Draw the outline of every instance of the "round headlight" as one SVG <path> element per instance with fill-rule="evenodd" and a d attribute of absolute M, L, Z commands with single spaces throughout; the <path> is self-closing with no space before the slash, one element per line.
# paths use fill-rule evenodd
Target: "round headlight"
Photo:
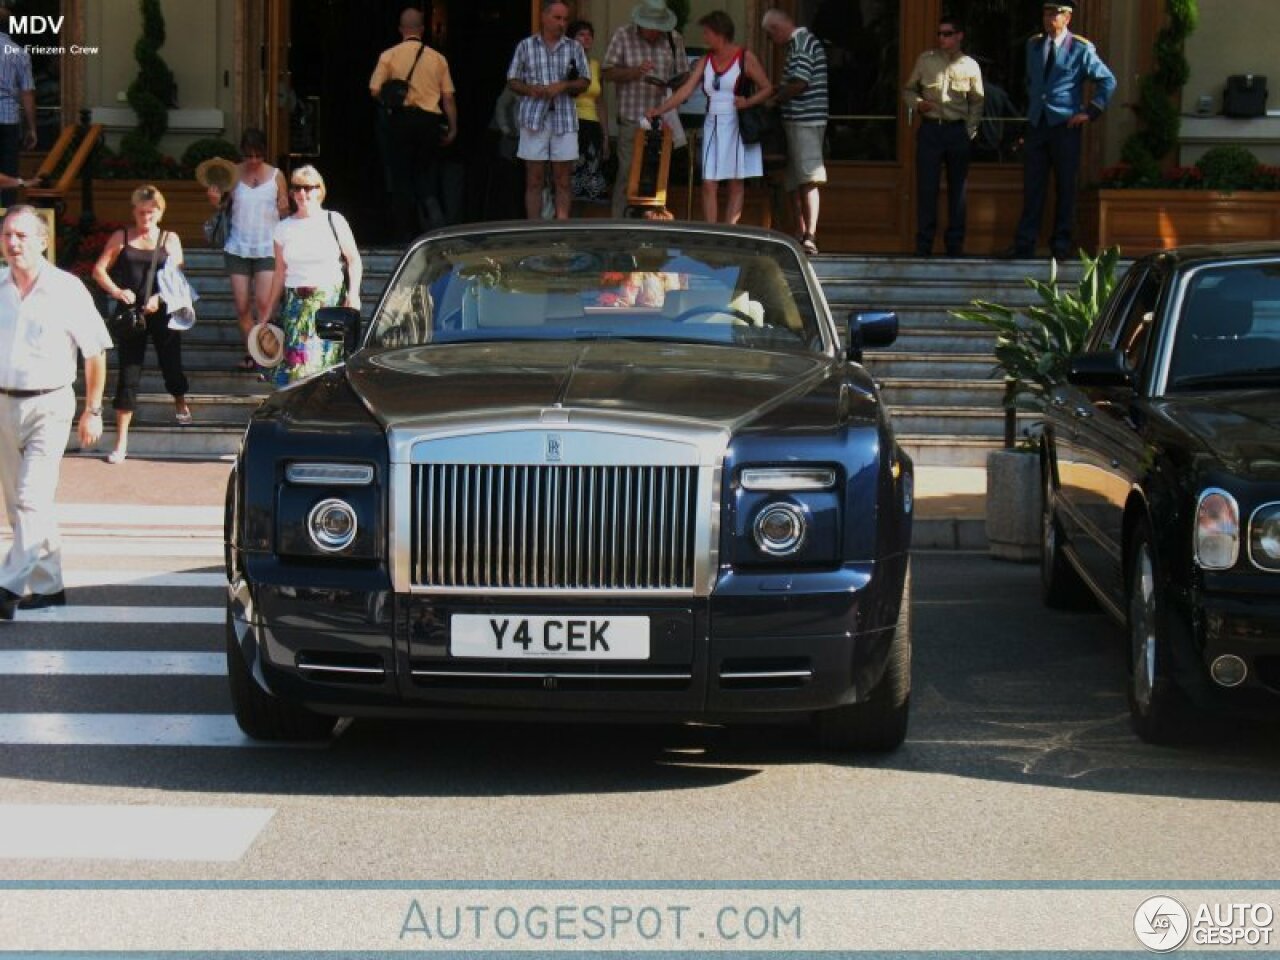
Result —
<path fill-rule="evenodd" d="M 1255 564 L 1267 570 L 1280 570 L 1280 504 L 1269 504 L 1257 509 L 1250 521 L 1250 554 Z"/>
<path fill-rule="evenodd" d="M 801 508 L 789 503 L 774 503 L 763 508 L 756 517 L 753 530 L 756 543 L 760 550 L 769 555 L 779 557 L 791 555 L 798 551 L 804 540 L 807 532 L 807 522 Z"/>
<path fill-rule="evenodd" d="M 321 501 L 312 508 L 308 517 L 308 529 L 312 542 L 320 549 L 327 552 L 338 552 L 347 548 L 354 541 L 357 531 L 357 518 L 354 510 L 347 502 L 334 498 Z"/>

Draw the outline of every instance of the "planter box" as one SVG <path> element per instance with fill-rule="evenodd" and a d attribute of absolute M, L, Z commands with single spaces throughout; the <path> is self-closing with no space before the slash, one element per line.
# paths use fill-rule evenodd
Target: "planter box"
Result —
<path fill-rule="evenodd" d="M 131 194 L 139 187 L 150 183 L 159 189 L 166 201 L 166 210 L 161 223 L 162 228 L 176 232 L 185 247 L 206 247 L 202 227 L 204 222 L 213 212 L 204 188 L 196 180 L 170 180 L 150 181 L 120 180 L 93 180 L 93 198 L 95 214 L 98 220 L 132 224 Z M 67 211 L 72 217 L 79 217 L 81 207 L 78 189 L 68 198 Z"/>
<path fill-rule="evenodd" d="M 1033 452 L 1014 450 L 1000 450 L 989 453 L 987 461 L 986 533 L 990 553 L 994 558 L 1027 563 L 1039 560 L 1041 513 L 1041 482 L 1039 457 Z"/>
<path fill-rule="evenodd" d="M 1258 241 L 1271 241 L 1280 236 L 1280 192 L 1242 191 L 1228 194 L 1210 191 L 1174 190 L 1104 189 L 1097 192 L 1098 249 L 1117 244 L 1126 258 L 1186 244 Z"/>

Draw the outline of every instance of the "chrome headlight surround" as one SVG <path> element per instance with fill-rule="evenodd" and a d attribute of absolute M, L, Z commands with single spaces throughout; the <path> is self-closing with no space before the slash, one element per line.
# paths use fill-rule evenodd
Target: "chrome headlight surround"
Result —
<path fill-rule="evenodd" d="M 318 549 L 327 553 L 338 553 L 350 547 L 355 540 L 358 530 L 358 521 L 355 509 L 344 500 L 337 498 L 329 498 L 320 501 L 308 512 L 307 523 L 307 531 L 313 545 Z"/>
<path fill-rule="evenodd" d="M 1249 559 L 1255 567 L 1268 572 L 1280 572 L 1280 502 L 1270 502 L 1262 505 L 1255 509 L 1249 518 L 1248 531 L 1248 551 Z"/>
<path fill-rule="evenodd" d="M 1233 495 L 1221 488 L 1211 487 L 1202 491 L 1197 501 L 1194 521 L 1193 542 L 1195 563 L 1203 570 L 1220 571 L 1231 569 L 1239 559 L 1240 537 L 1239 506 Z"/>
<path fill-rule="evenodd" d="M 797 553 L 804 544 L 809 532 L 809 522 L 802 507 L 787 501 L 776 501 L 764 505 L 758 512 L 752 525 L 753 536 L 757 548 L 766 555 L 777 558 L 788 557 Z"/>

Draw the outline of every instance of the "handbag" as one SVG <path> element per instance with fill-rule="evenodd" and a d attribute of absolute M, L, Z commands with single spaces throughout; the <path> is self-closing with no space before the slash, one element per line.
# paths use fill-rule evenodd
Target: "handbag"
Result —
<path fill-rule="evenodd" d="M 114 309 L 106 319 L 107 330 L 116 343 L 135 340 L 147 333 L 147 316 L 144 309 L 153 292 L 159 253 L 165 242 L 166 232 L 161 232 L 151 258 L 142 297 L 133 304 L 126 304 L 113 298 Z M 127 232 L 123 231 L 125 245 L 127 243 Z"/>
<path fill-rule="evenodd" d="M 405 79 L 391 78 L 385 81 L 378 92 L 378 99 L 382 107 L 389 115 L 400 113 L 404 109 L 410 89 L 410 80 L 427 46 L 424 41 L 419 40 L 420 48 Z"/>
<path fill-rule="evenodd" d="M 203 224 L 203 232 L 206 242 L 211 248 L 218 249 L 224 248 L 229 238 L 231 223 L 231 216 L 232 194 L 228 193 L 223 199 L 214 213 Z"/>
<path fill-rule="evenodd" d="M 764 143 L 771 133 L 777 119 L 773 112 L 760 104 L 738 109 L 739 134 L 744 144 L 751 145 Z M 744 64 L 735 88 L 735 95 L 749 98 L 756 93 L 755 83 L 746 76 Z"/>

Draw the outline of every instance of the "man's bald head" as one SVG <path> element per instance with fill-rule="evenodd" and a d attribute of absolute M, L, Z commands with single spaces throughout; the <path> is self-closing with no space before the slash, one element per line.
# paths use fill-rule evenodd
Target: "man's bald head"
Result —
<path fill-rule="evenodd" d="M 421 37 L 425 29 L 425 19 L 421 10 L 410 7 L 403 10 L 400 16 L 399 29 L 403 37 Z"/>

